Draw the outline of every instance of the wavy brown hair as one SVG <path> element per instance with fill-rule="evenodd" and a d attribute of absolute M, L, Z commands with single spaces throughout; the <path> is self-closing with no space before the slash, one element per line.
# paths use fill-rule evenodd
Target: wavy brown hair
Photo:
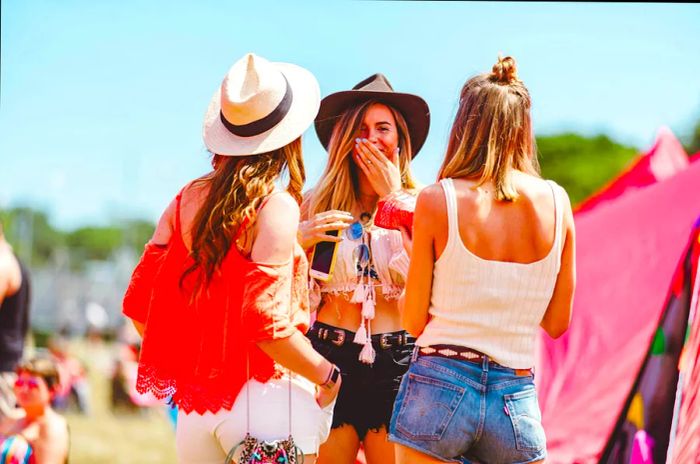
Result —
<path fill-rule="evenodd" d="M 478 179 L 480 185 L 489 180 L 494 182 L 497 200 L 512 201 L 519 196 L 509 176 L 513 169 L 540 177 L 530 113 L 531 103 L 529 91 L 518 77 L 515 59 L 509 56 L 504 58 L 499 57 L 497 62 L 491 72 L 478 75 L 469 79 L 461 90 L 459 107 L 452 127 L 444 161 L 437 179 L 465 177 Z"/>
<path fill-rule="evenodd" d="M 410 161 L 412 157 L 412 148 L 407 124 L 402 114 L 391 106 L 380 101 L 370 100 L 349 108 L 343 112 L 334 126 L 328 147 L 329 158 L 325 169 L 320 179 L 306 198 L 304 204 L 304 212 L 306 217 L 311 217 L 318 213 L 334 209 L 350 211 L 356 202 L 359 191 L 358 180 L 358 168 L 355 164 L 351 155 L 365 115 L 368 109 L 375 104 L 383 104 L 390 110 L 396 122 L 398 134 L 399 159 L 402 187 L 410 190 L 416 188 L 416 183 L 412 176 L 410 169 Z"/>
<path fill-rule="evenodd" d="M 190 255 L 195 262 L 183 272 L 180 282 L 181 288 L 185 278 L 195 270 L 202 269 L 197 275 L 193 295 L 200 288 L 207 286 L 218 269 L 236 238 L 241 227 L 248 227 L 254 223 L 257 212 L 262 202 L 275 188 L 275 181 L 286 171 L 289 177 L 286 191 L 300 204 L 302 199 L 301 193 L 305 179 L 305 169 L 303 163 L 301 137 L 279 149 L 266 153 L 241 157 L 214 155 L 213 163 L 214 169 L 212 173 L 194 182 L 208 188 L 207 196 L 196 214 L 192 227 L 192 246 Z"/>

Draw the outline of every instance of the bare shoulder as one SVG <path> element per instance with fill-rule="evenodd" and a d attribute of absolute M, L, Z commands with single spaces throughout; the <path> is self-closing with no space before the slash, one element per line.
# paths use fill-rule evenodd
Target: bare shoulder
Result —
<path fill-rule="evenodd" d="M 299 206 L 291 195 L 285 191 L 272 194 L 260 211 L 255 221 L 255 237 L 251 253 L 251 257 L 254 261 L 268 263 L 281 263 L 287 261 L 296 241 L 299 219 Z"/>
<path fill-rule="evenodd" d="M 416 203 L 416 217 L 427 219 L 432 223 L 432 220 L 437 217 L 441 217 L 445 212 L 447 208 L 444 192 L 442 186 L 438 183 L 434 183 L 422 189 L 418 195 Z"/>
<path fill-rule="evenodd" d="M 162 214 L 155 229 L 151 242 L 155 244 L 167 244 L 169 241 L 175 229 L 175 225 L 177 218 L 177 211 L 178 195 L 181 195 L 181 209 L 193 199 L 192 194 L 197 196 L 201 195 L 201 191 L 203 184 L 199 182 L 202 178 L 189 182 L 184 186 L 179 191 L 172 199 Z"/>
<path fill-rule="evenodd" d="M 300 215 L 300 208 L 296 201 L 287 191 L 272 194 L 260 211 L 256 220 L 258 227 L 269 227 L 278 230 L 279 234 L 285 231 L 280 229 L 290 229 L 295 235 L 298 224 Z"/>
<path fill-rule="evenodd" d="M 67 437 L 68 431 L 68 425 L 66 419 L 62 416 L 57 413 L 51 416 L 51 420 L 47 422 L 48 428 L 53 435 L 59 437 Z"/>
<path fill-rule="evenodd" d="M 174 222 L 177 206 L 176 198 L 173 198 L 162 214 L 157 224 L 153 235 L 151 239 L 151 243 L 164 245 L 168 243 L 174 231 Z"/>
<path fill-rule="evenodd" d="M 442 186 L 438 183 L 434 183 L 423 188 L 419 191 L 417 198 L 417 203 L 421 203 L 427 206 L 437 206 L 444 205 L 444 194 Z"/>

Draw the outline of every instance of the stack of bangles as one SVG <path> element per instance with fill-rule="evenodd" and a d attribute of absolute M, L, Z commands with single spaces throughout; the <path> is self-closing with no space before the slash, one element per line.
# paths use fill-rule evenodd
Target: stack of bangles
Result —
<path fill-rule="evenodd" d="M 341 373 L 340 369 L 334 364 L 332 364 L 331 370 L 330 370 L 326 379 L 323 383 L 319 385 L 322 388 L 329 390 L 333 388 L 338 381 Z"/>

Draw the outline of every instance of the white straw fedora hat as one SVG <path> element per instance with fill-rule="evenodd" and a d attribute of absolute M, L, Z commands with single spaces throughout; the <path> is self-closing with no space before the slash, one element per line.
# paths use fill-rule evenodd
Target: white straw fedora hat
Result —
<path fill-rule="evenodd" d="M 288 63 L 270 62 L 259 56 L 249 53 L 231 67 L 210 103 L 205 116 L 203 136 L 206 147 L 211 153 L 228 156 L 241 156 L 265 153 L 283 147 L 300 136 L 313 122 L 320 106 L 320 89 L 316 79 L 307 69 Z"/>

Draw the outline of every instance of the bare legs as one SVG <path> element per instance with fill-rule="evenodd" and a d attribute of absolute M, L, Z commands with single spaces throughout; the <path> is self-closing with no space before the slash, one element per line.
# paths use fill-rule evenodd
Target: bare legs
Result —
<path fill-rule="evenodd" d="M 319 452 L 319 456 L 317 460 L 317 464 L 354 464 L 356 460 L 356 456 L 360 445 L 359 439 L 355 430 L 351 425 L 346 424 L 336 428 L 332 429 L 328 438 L 325 443 L 321 445 Z"/>
<path fill-rule="evenodd" d="M 320 448 L 317 464 L 354 464 L 360 444 L 359 438 L 354 428 L 350 425 L 346 424 L 335 429 L 332 429 L 329 438 Z M 387 433 L 386 429 L 383 425 L 378 431 L 368 431 L 363 442 L 365 455 L 367 459 L 367 464 L 383 464 L 394 463 L 394 444 L 387 441 Z"/>

